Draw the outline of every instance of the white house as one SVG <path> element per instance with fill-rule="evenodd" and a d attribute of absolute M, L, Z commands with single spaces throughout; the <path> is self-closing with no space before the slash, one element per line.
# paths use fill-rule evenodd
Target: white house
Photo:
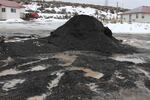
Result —
<path fill-rule="evenodd" d="M 21 17 L 21 14 L 25 11 L 23 5 L 22 7 L 19 3 L 12 1 L 4 0 L 0 0 L 0 20 L 12 19 L 16 19 Z"/>
<path fill-rule="evenodd" d="M 135 22 L 146 23 L 150 23 L 150 6 L 143 6 L 136 8 L 129 11 L 125 12 L 119 15 L 121 15 L 121 20 L 124 22 L 130 22 L 128 23 Z"/>

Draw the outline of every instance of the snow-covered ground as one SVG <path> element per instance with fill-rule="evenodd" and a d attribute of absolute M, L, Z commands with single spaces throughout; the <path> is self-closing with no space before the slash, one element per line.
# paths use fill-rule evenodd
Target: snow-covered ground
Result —
<path fill-rule="evenodd" d="M 65 20 L 59 19 L 60 20 L 56 19 L 52 19 L 54 18 L 49 19 L 45 19 L 41 18 L 40 19 L 36 19 L 32 21 L 24 21 L 20 19 L 11 19 L 4 21 L 0 21 L 0 36 L 23 36 L 36 35 L 41 37 L 45 37 L 45 36 L 49 35 L 50 31 L 54 30 L 55 29 L 64 24 L 67 20 L 63 19 Z"/>
<path fill-rule="evenodd" d="M 37 19 L 32 21 L 25 21 L 18 19 L 15 20 L 15 19 L 3 21 L 0 22 L 0 35 L 3 35 L 5 33 L 10 33 L 14 32 L 11 30 L 16 30 L 15 33 L 18 33 L 21 31 L 28 30 L 44 30 L 42 31 L 46 30 L 50 31 L 55 29 L 64 24 L 67 20 L 65 19 L 56 19 L 50 18 L 52 19 L 47 19 L 39 18 L 41 19 Z M 149 34 L 150 32 L 150 24 L 148 23 L 134 23 L 130 24 L 126 23 L 121 24 L 121 23 L 109 23 L 104 25 L 108 27 L 112 30 L 113 33 L 121 34 L 119 33 L 134 34 Z M 21 30 L 19 31 L 17 32 L 17 30 Z M 23 31 L 22 33 L 24 33 Z"/>
<path fill-rule="evenodd" d="M 35 19 L 31 21 L 25 21 L 21 19 L 11 19 L 4 21 L 0 21 L 0 30 L 11 29 L 25 29 L 38 30 L 36 29 L 43 30 L 51 30 L 55 29 L 66 22 L 68 20 L 62 19 L 52 19 L 54 18 L 49 19 L 39 18 L 40 19 Z"/>

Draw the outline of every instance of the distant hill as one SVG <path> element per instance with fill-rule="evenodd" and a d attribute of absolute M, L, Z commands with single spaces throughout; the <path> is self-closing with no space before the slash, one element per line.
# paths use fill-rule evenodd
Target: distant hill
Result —
<path fill-rule="evenodd" d="M 69 19 L 75 15 L 88 15 L 93 16 L 98 19 L 104 22 L 116 22 L 120 21 L 120 16 L 117 14 L 128 10 L 129 9 L 126 9 L 118 7 L 106 6 L 90 4 L 78 3 L 65 2 L 59 1 L 40 2 L 37 2 L 29 0 L 16 0 L 14 1 L 25 3 L 23 4 L 24 6 L 27 14 L 28 13 L 33 12 L 37 12 L 41 19 L 42 18 L 47 19 L 51 18 L 58 19 Z"/>
<path fill-rule="evenodd" d="M 123 12 L 129 10 L 127 9 L 126 9 L 118 7 L 107 6 L 97 5 L 91 4 L 77 3 L 66 2 L 58 1 L 50 1 L 48 2 L 41 2 L 39 3 L 48 4 L 52 4 L 56 7 L 65 6 L 73 6 L 77 7 L 78 6 L 82 6 L 84 8 L 85 7 L 89 7 L 94 8 L 100 10 L 104 11 L 102 10 L 106 9 L 105 10 L 107 9 L 108 10 L 114 11 L 112 10 L 117 10 L 119 12 Z M 22 2 L 27 3 L 34 2 L 36 1 L 30 0 L 10 0 L 13 1 Z"/>

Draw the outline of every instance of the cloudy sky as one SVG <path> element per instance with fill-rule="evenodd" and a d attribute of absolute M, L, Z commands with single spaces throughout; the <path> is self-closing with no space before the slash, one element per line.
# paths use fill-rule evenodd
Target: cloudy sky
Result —
<path fill-rule="evenodd" d="M 144 5 L 148 6 L 149 5 L 150 7 L 150 0 L 108 0 L 108 5 L 116 6 L 118 1 L 120 7 L 129 8 L 133 8 Z M 61 1 L 73 2 L 77 2 L 80 3 L 78 2 L 83 3 L 89 3 L 103 5 L 105 4 L 105 0 L 63 0 Z"/>

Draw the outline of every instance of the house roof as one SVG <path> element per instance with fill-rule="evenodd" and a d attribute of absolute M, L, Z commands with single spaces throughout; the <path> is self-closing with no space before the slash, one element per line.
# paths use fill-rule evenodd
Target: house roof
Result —
<path fill-rule="evenodd" d="M 0 6 L 12 7 L 17 8 L 23 8 L 23 6 L 18 3 L 14 1 L 2 0 L 0 0 Z"/>
<path fill-rule="evenodd" d="M 127 14 L 140 13 L 149 13 L 150 15 L 150 6 L 142 6 L 137 8 L 136 8 L 123 13 L 121 14 Z"/>

